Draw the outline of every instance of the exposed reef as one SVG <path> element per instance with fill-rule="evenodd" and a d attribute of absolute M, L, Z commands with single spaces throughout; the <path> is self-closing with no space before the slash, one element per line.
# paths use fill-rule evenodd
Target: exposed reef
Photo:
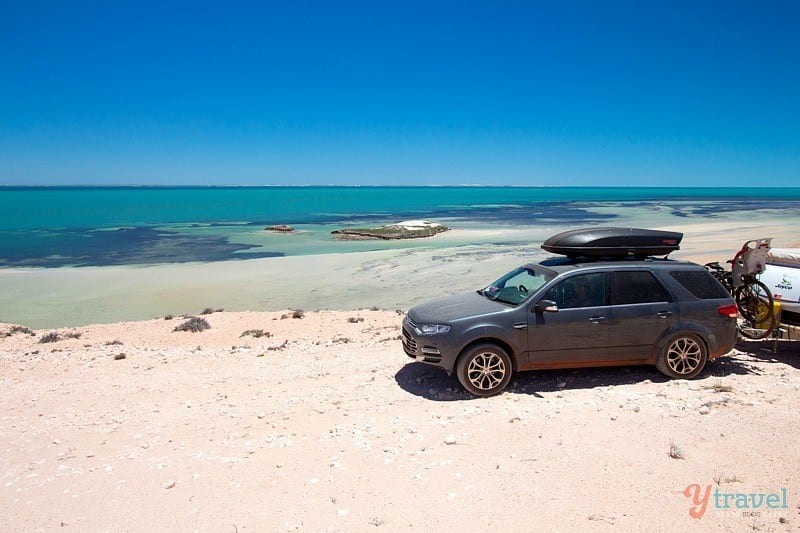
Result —
<path fill-rule="evenodd" d="M 384 240 L 394 240 L 430 237 L 449 230 L 449 228 L 441 224 L 431 222 L 422 220 L 415 220 L 390 224 L 374 228 L 354 228 L 335 230 L 331 232 L 340 239 L 345 240 L 377 239 Z"/>

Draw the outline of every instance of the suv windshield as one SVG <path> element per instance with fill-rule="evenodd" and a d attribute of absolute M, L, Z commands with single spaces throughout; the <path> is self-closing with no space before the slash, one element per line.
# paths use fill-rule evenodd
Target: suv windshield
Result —
<path fill-rule="evenodd" d="M 547 270 L 541 270 L 530 267 L 520 267 L 505 275 L 484 289 L 478 292 L 487 298 L 512 305 L 518 305 L 530 295 L 546 283 L 555 277 L 555 273 Z"/>

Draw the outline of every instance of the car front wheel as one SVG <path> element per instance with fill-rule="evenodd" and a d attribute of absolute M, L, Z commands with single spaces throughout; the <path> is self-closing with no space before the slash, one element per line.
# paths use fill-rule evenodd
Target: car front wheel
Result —
<path fill-rule="evenodd" d="M 703 369 L 707 361 L 707 352 L 704 342 L 694 334 L 685 333 L 673 337 L 663 344 L 658 355 L 656 366 L 660 372 L 673 379 L 691 379 L 697 376 Z"/>
<path fill-rule="evenodd" d="M 456 370 L 458 378 L 463 387 L 473 395 L 481 397 L 488 397 L 499 393 L 508 385 L 512 372 L 511 360 L 507 352 L 495 344 L 482 344 L 471 348 L 461 355 L 458 361 Z"/>

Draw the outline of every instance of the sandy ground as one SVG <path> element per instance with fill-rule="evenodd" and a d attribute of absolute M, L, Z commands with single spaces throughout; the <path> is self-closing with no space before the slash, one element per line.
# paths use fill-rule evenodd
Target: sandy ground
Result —
<path fill-rule="evenodd" d="M 0 476 L 0 531 L 444 531 L 797 531 L 800 527 L 800 468 L 797 449 L 800 436 L 800 340 L 741 343 L 732 354 L 710 363 L 700 380 L 670 382 L 648 367 L 519 373 L 506 393 L 489 399 L 470 399 L 453 377 L 405 357 L 399 341 L 400 314 L 388 311 L 308 312 L 296 319 L 289 313 L 215 313 L 205 316 L 212 328 L 199 333 L 174 332 L 182 317 L 57 330 L 64 340 L 40 343 L 50 330 L 11 333 L 12 325 L 0 324 Z M 268 332 L 265 336 L 241 335 L 250 329 Z M 705 511 L 700 519 L 691 517 L 690 510 Z"/>

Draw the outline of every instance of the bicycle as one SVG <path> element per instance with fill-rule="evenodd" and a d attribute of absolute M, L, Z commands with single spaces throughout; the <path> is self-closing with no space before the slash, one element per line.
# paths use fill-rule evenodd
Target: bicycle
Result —
<path fill-rule="evenodd" d="M 768 287 L 757 278 L 765 269 L 766 258 L 771 246 L 771 238 L 748 240 L 732 259 L 727 262 L 732 265 L 730 272 L 716 262 L 708 263 L 704 266 L 717 280 L 721 282 L 734 298 L 737 305 L 739 314 L 742 319 L 738 324 L 739 331 L 744 337 L 755 340 L 765 338 L 771 334 L 776 325 L 773 296 Z"/>

